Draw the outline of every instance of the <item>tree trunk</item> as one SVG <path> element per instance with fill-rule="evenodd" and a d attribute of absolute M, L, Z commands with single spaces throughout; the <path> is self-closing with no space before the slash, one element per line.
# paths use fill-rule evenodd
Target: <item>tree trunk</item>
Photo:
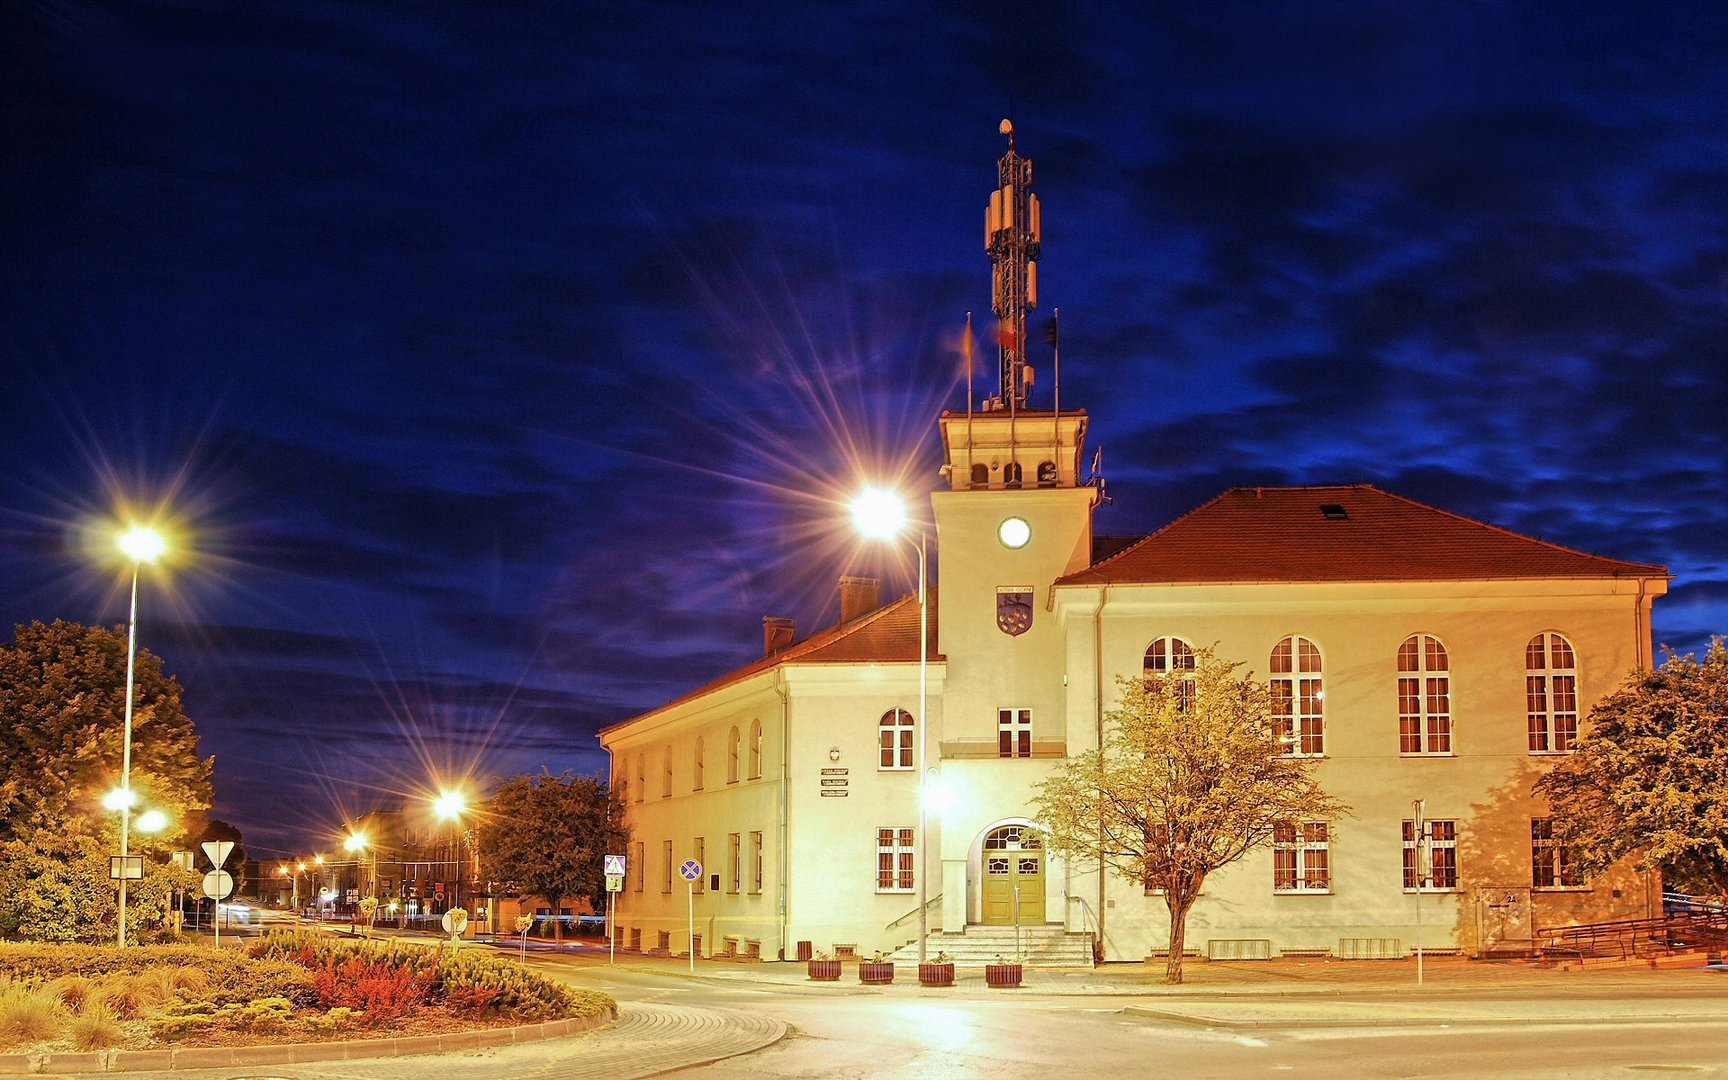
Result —
<path fill-rule="evenodd" d="M 560 898 L 547 897 L 550 903 L 555 932 L 555 952 L 562 952 L 562 921 L 560 911 Z"/>
<path fill-rule="evenodd" d="M 1166 983 L 1181 984 L 1183 980 L 1183 956 L 1185 948 L 1185 924 L 1187 915 L 1194 901 L 1194 896 L 1183 896 L 1166 891 L 1166 900 L 1170 921 L 1166 975 Z"/>

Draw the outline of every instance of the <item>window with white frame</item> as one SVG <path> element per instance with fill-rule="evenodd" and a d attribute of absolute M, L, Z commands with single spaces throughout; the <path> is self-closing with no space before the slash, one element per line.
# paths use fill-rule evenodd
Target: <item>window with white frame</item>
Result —
<path fill-rule="evenodd" d="M 1455 891 L 1458 886 L 1457 861 L 1457 833 L 1455 820 L 1429 820 L 1423 823 L 1429 857 L 1425 875 L 1422 866 L 1421 850 L 1414 820 L 1407 819 L 1402 822 L 1403 840 L 1403 889 L 1407 892 L 1417 892 L 1418 876 L 1423 878 L 1420 891 L 1427 892 Z"/>
<path fill-rule="evenodd" d="M 737 783 L 740 777 L 740 754 L 741 738 L 739 728 L 734 725 L 729 731 L 728 742 L 727 784 Z"/>
<path fill-rule="evenodd" d="M 673 889 L 675 861 L 673 841 L 669 839 L 662 842 L 662 858 L 663 870 L 662 893 L 671 893 Z"/>
<path fill-rule="evenodd" d="M 1536 889 L 1581 888 L 1584 883 L 1582 874 L 1575 865 L 1570 851 L 1555 835 L 1551 818 L 1533 818 L 1531 824 L 1532 883 Z"/>
<path fill-rule="evenodd" d="M 1195 654 L 1191 645 L 1183 639 L 1173 636 L 1163 636 L 1153 640 L 1148 646 L 1143 658 L 1143 669 L 1146 677 L 1164 677 L 1174 675 L 1182 679 L 1180 686 L 1180 702 L 1184 712 L 1192 707 L 1195 694 L 1194 672 L 1196 668 Z"/>
<path fill-rule="evenodd" d="M 698 735 L 695 741 L 693 752 L 693 791 L 703 791 L 705 780 L 705 742 L 702 736 Z"/>
<path fill-rule="evenodd" d="M 1576 656 L 1571 644 L 1559 634 L 1544 632 L 1531 639 L 1526 648 L 1526 675 L 1529 748 L 1530 753 L 1566 753 L 1573 751 L 1578 731 L 1578 714 Z"/>
<path fill-rule="evenodd" d="M 760 779 L 762 774 L 763 728 L 761 720 L 752 720 L 750 731 L 749 762 L 749 770 L 748 775 L 750 779 Z"/>
<path fill-rule="evenodd" d="M 1322 893 L 1330 891 L 1329 827 L 1327 822 L 1281 822 L 1273 826 L 1274 891 L 1280 893 Z"/>
<path fill-rule="evenodd" d="M 879 770 L 909 770 L 915 768 L 914 757 L 914 739 L 915 723 L 912 714 L 903 709 L 895 708 L 883 714 L 879 723 Z"/>
<path fill-rule="evenodd" d="M 728 892 L 734 894 L 740 892 L 741 878 L 741 833 L 731 833 L 728 839 Z"/>
<path fill-rule="evenodd" d="M 1300 636 L 1288 636 L 1278 642 L 1270 656 L 1270 687 L 1276 732 L 1287 748 L 1287 752 L 1296 756 L 1323 756 L 1325 752 L 1324 729 L 1324 690 L 1321 653 L 1313 640 Z"/>
<path fill-rule="evenodd" d="M 751 839 L 751 862 L 752 868 L 750 893 L 755 894 L 761 894 L 763 887 L 764 874 L 763 853 L 763 832 L 754 830 L 750 835 Z"/>
<path fill-rule="evenodd" d="M 915 887 L 914 867 L 915 863 L 914 828 L 877 828 L 877 893 L 912 892 Z"/>
<path fill-rule="evenodd" d="M 1444 645 L 1435 637 L 1424 633 L 1409 636 L 1401 645 L 1397 655 L 1400 729 L 1400 753 L 1404 755 L 1450 755 L 1452 751 L 1452 723 L 1450 709 L 1449 657 Z"/>
<path fill-rule="evenodd" d="M 998 710 L 998 756 L 1004 758 L 1028 758 L 1032 756 L 1032 710 L 1005 708 Z"/>

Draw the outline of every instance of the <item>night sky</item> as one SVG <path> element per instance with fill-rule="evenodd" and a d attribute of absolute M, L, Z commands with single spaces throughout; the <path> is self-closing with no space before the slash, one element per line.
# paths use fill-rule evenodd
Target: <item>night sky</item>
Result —
<path fill-rule="evenodd" d="M 1114 502 L 1096 520 L 1101 533 L 1147 532 L 1233 484 L 1371 483 L 1587 551 L 1669 565 L 1678 580 L 1655 610 L 1658 642 L 1696 650 L 1728 620 L 1728 9 L 1718 3 L 1278 3 L 1048 4 L 116 3 L 28 0 L 0 11 L 0 620 L 124 621 L 125 573 L 92 539 L 129 505 L 177 523 L 176 559 L 143 580 L 140 643 L 165 657 L 217 767 L 217 815 L 240 825 L 255 853 L 326 847 L 346 815 L 423 794 L 440 779 L 605 766 L 593 733 L 759 655 L 762 615 L 795 615 L 802 634 L 836 619 L 838 574 L 881 574 L 888 596 L 912 587 L 909 560 L 853 539 L 844 496 L 872 476 L 920 493 L 937 486 L 937 410 L 966 402 L 956 336 L 969 310 L 989 326 L 983 215 L 1010 114 L 1045 208 L 1040 317 L 1062 308 L 1064 406 L 1089 408 Z M 1049 407 L 1048 356 L 1036 350 L 1034 405 Z"/>

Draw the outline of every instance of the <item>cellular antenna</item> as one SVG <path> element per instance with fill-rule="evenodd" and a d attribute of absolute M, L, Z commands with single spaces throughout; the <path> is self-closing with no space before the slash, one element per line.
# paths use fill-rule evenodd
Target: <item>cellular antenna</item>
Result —
<path fill-rule="evenodd" d="M 1037 263 L 1041 250 L 1041 208 L 1037 195 L 1031 192 L 1032 162 L 1016 152 L 1012 121 L 1004 118 L 998 130 L 1009 139 L 1007 151 L 999 162 L 999 183 L 987 207 L 986 249 L 993 265 L 993 312 L 997 315 L 1000 364 L 1000 390 L 998 396 L 985 404 L 986 410 L 1006 409 L 1013 413 L 1026 407 L 1033 373 L 1026 363 L 1028 312 L 1037 307 Z"/>

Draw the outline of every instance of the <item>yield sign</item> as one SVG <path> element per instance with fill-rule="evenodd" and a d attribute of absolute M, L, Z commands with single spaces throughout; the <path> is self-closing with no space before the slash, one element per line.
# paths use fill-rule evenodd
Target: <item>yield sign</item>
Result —
<path fill-rule="evenodd" d="M 215 868 L 220 869 L 235 846 L 234 842 L 228 841 L 208 841 L 201 845 L 203 850 Z"/>

